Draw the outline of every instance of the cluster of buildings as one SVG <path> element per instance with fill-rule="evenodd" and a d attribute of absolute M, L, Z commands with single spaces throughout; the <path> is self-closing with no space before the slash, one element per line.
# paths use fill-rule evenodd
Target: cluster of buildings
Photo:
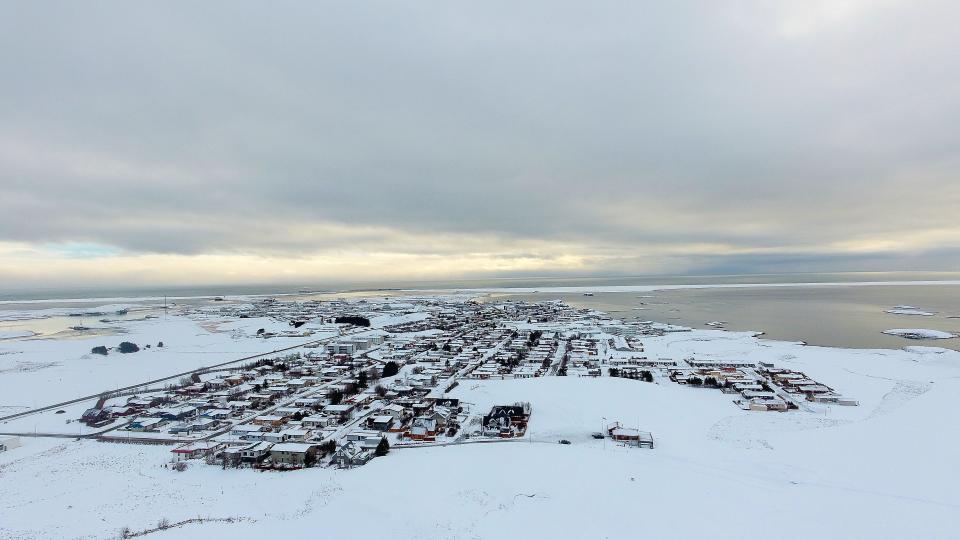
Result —
<path fill-rule="evenodd" d="M 447 395 L 465 379 L 517 379 L 550 376 L 604 377 L 613 376 L 717 389 L 739 396 L 735 403 L 746 409 L 782 411 L 794 407 L 796 398 L 828 403 L 851 404 L 832 390 L 798 372 L 737 360 L 647 358 L 642 337 L 683 329 L 647 322 L 622 322 L 596 311 L 573 308 L 560 302 L 534 303 L 515 301 L 482 303 L 463 297 L 428 297 L 405 299 L 280 302 L 269 300 L 238 307 L 220 307 L 236 317 L 271 317 L 297 328 L 335 325 L 335 337 L 305 344 L 299 353 L 196 373 L 175 387 L 103 399 L 83 414 L 82 421 L 93 427 L 109 427 L 102 440 L 172 444 L 174 459 L 205 458 L 226 466 L 283 469 L 317 466 L 356 467 L 385 452 L 391 447 L 457 443 L 469 438 L 517 438 L 525 435 L 532 410 L 529 403 L 500 404 L 487 411 L 471 411 L 471 406 Z M 651 434 L 614 424 L 605 435 L 619 441 L 653 447 Z"/>
<path fill-rule="evenodd" d="M 858 406 L 860 401 L 839 395 L 833 388 L 812 379 L 802 372 L 770 366 L 760 368 L 759 373 L 772 383 L 787 393 L 811 402 L 833 404 L 848 406 Z"/>
<path fill-rule="evenodd" d="M 740 395 L 734 402 L 742 408 L 748 410 L 771 411 L 785 411 L 795 406 L 771 390 L 767 382 L 762 377 L 754 376 L 750 370 L 755 365 L 729 361 L 713 362 L 709 366 L 705 366 L 702 361 L 692 361 L 697 367 L 671 370 L 669 378 L 676 383 L 691 386 L 719 389 L 725 393 Z"/>
<path fill-rule="evenodd" d="M 541 362 L 556 350 L 556 342 L 533 331 L 521 331 L 501 325 L 502 312 L 495 306 L 463 301 L 430 300 L 422 302 L 390 305 L 364 301 L 351 303 L 349 313 L 363 313 L 365 321 L 375 317 L 403 322 L 338 335 L 323 343 L 308 345 L 295 354 L 195 374 L 175 387 L 106 399 L 84 413 L 82 420 L 93 427 L 114 426 L 100 438 L 113 441 L 173 444 L 174 460 L 212 458 L 226 466 L 277 469 L 317 466 L 353 467 L 365 463 L 385 447 L 456 441 L 469 418 L 470 407 L 444 395 L 459 380 L 489 362 L 511 362 L 524 356 Z M 253 314 L 271 313 L 298 321 L 315 313 L 311 304 L 297 303 L 298 310 L 273 301 L 246 308 Z M 526 425 L 518 420 L 509 428 L 511 433 L 523 432 Z M 323 315 L 336 321 L 336 312 Z"/>
<path fill-rule="evenodd" d="M 810 379 L 801 372 L 776 367 L 770 363 L 741 360 L 709 360 L 689 358 L 682 361 L 684 366 L 676 366 L 669 369 L 669 379 L 675 383 L 695 387 L 718 389 L 725 393 L 739 395 L 733 402 L 745 410 L 760 411 L 785 411 L 798 408 L 798 403 L 804 400 L 815 402 L 848 405 L 858 405 L 858 401 L 841 397 L 830 388 Z"/>

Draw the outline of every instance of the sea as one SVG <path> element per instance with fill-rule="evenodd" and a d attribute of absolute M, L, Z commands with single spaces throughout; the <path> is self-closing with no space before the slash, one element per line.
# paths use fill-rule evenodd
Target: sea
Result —
<path fill-rule="evenodd" d="M 560 299 L 572 305 L 602 310 L 624 320 L 649 320 L 703 329 L 720 328 L 729 330 L 762 332 L 765 338 L 823 346 L 855 348 L 899 348 L 912 345 L 935 346 L 960 350 L 960 338 L 937 340 L 915 340 L 883 334 L 884 329 L 918 328 L 960 333 L 960 272 L 848 272 L 836 273 L 749 274 L 696 276 L 543 277 L 465 280 L 321 284 L 273 284 L 163 288 L 0 290 L 0 333 L 21 331 L 42 326 L 41 335 L 53 332 L 55 326 L 68 324 L 73 317 L 31 323 L 27 320 L 3 321 L 2 313 L 28 314 L 32 311 L 59 308 L 85 309 L 95 305 L 135 303 L 156 310 L 164 303 L 200 304 L 257 295 L 284 295 L 293 299 L 323 299 L 347 296 L 395 296 L 417 292 L 482 291 L 492 297 L 534 301 Z M 910 306 L 933 315 L 902 315 L 886 313 L 896 306 Z M 621 290 L 628 287 L 653 288 L 660 286 L 695 286 L 699 287 L 659 290 Z M 570 286 L 576 291 L 563 291 Z"/>

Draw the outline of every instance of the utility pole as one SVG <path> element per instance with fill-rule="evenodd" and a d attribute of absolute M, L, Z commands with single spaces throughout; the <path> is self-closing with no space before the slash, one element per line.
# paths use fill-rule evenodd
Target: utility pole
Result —
<path fill-rule="evenodd" d="M 600 432 L 603 436 L 603 448 L 605 451 L 606 443 L 606 423 L 607 419 L 604 417 L 602 417 L 602 421 L 601 430 Z"/>

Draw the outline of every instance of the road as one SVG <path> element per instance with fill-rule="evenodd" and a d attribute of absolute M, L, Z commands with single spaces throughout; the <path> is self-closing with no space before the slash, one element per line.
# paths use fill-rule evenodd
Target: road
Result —
<path fill-rule="evenodd" d="M 563 356 L 566 354 L 566 350 L 567 340 L 560 339 L 558 342 L 558 346 L 553 359 L 547 373 L 548 376 L 555 376 L 562 361 Z"/>

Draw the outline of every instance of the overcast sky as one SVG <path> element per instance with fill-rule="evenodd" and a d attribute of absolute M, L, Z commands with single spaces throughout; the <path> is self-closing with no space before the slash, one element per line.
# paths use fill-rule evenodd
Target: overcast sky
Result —
<path fill-rule="evenodd" d="M 855 0 L 656 2 L 232 2 L 3 2 L 0 35 L 0 281 L 9 284 L 161 284 L 449 278 L 487 276 L 870 270 L 960 270 L 960 9 L 955 2 Z"/>

